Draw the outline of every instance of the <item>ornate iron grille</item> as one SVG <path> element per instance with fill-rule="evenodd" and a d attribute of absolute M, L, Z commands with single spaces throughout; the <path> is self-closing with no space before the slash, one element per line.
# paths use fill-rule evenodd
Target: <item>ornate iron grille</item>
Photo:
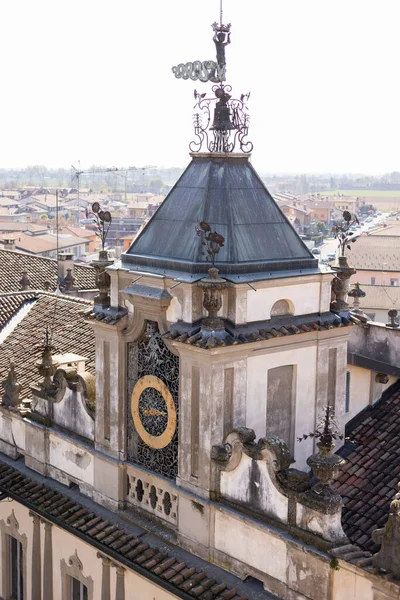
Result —
<path fill-rule="evenodd" d="M 169 478 L 175 478 L 177 474 L 178 460 L 178 433 L 179 411 L 178 401 L 179 383 L 179 358 L 170 352 L 159 333 L 157 322 L 147 321 L 146 331 L 141 340 L 128 345 L 128 446 L 128 460 L 138 463 L 155 472 Z M 152 448 L 145 443 L 136 430 L 131 411 L 131 397 L 135 384 L 145 375 L 151 375 L 160 379 L 167 387 L 173 398 L 177 419 L 177 426 L 171 441 L 167 446 L 161 449 Z M 162 434 L 166 427 L 168 420 L 167 408 L 162 394 L 154 388 L 147 388 L 141 394 L 139 401 L 139 416 L 144 429 L 152 436 L 158 436 Z"/>

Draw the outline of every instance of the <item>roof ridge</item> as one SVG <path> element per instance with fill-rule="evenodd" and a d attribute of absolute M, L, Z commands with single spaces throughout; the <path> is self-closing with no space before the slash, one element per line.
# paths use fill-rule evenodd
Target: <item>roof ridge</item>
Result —
<path fill-rule="evenodd" d="M 53 263 L 57 263 L 57 259 L 54 258 L 41 256 L 18 250 L 11 250 L 0 248 L 0 253 L 6 253 L 12 255 L 19 255 L 32 257 L 36 259 Z M 82 264 L 74 262 L 74 268 L 78 267 L 94 269 L 91 265 L 86 264 Z"/>
<path fill-rule="evenodd" d="M 27 296 L 31 295 L 36 297 L 43 296 L 55 297 L 60 299 L 69 301 L 73 301 L 88 305 L 92 305 L 93 301 L 87 299 L 61 293 L 52 292 L 44 290 L 35 290 L 23 291 L 21 290 L 13 292 L 0 292 L 0 298 L 4 297 L 17 296 Z"/>

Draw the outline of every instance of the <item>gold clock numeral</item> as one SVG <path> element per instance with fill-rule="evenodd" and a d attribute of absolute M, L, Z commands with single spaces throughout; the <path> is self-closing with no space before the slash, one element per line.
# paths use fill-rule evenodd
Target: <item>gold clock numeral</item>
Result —
<path fill-rule="evenodd" d="M 172 396 L 166 385 L 157 377 L 152 375 L 147 375 L 139 379 L 133 389 L 131 399 L 131 411 L 133 420 L 137 431 L 142 440 L 150 447 L 154 449 L 161 449 L 167 446 L 172 440 L 175 433 L 177 420 L 175 404 Z M 158 391 L 163 397 L 167 409 L 167 413 L 155 408 L 146 408 L 142 411 L 145 416 L 156 417 L 168 415 L 168 419 L 166 427 L 164 431 L 161 435 L 155 436 L 148 433 L 142 423 L 140 418 L 139 407 L 140 397 L 145 389 L 152 388 Z"/>

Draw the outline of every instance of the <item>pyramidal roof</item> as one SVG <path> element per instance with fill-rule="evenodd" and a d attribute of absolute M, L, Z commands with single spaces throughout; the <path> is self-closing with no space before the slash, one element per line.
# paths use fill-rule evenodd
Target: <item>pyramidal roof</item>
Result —
<path fill-rule="evenodd" d="M 289 276 L 288 271 L 306 273 L 318 271 L 318 262 L 302 241 L 278 206 L 250 163 L 247 154 L 193 154 L 191 162 L 152 218 L 121 259 L 123 265 L 131 269 L 181 277 L 185 274 L 192 280 L 198 279 L 206 274 L 210 266 L 202 252 L 202 239 L 196 233 L 196 227 L 204 220 L 211 228 L 225 238 L 225 243 L 216 256 L 215 264 L 221 275 L 231 280 L 261 279 L 263 274 L 273 277 L 284 271 Z"/>

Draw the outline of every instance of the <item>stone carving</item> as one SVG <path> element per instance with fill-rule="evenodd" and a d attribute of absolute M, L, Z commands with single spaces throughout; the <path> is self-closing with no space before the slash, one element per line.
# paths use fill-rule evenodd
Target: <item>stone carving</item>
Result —
<path fill-rule="evenodd" d="M 88 372 L 78 373 L 76 365 L 71 367 L 58 368 L 53 377 L 53 382 L 57 388 L 57 392 L 55 398 L 56 402 L 62 400 L 66 392 L 67 388 L 80 394 L 91 417 L 95 411 L 96 405 L 95 376 Z"/>
<path fill-rule="evenodd" d="M 76 291 L 77 287 L 74 287 L 75 279 L 72 274 L 72 269 L 67 269 L 67 275 L 65 276 L 63 284 L 64 284 L 64 290 L 63 288 L 64 293 L 70 293 Z"/>
<path fill-rule="evenodd" d="M 204 290 L 203 303 L 204 308 L 207 310 L 209 316 L 202 320 L 202 329 L 211 331 L 224 330 L 224 322 L 217 315 L 222 305 L 222 295 L 221 291 L 226 287 L 226 280 L 219 277 L 218 271 L 219 270 L 213 267 L 208 270 L 209 276 L 200 280 L 197 285 Z"/>
<path fill-rule="evenodd" d="M 335 296 L 335 300 L 331 304 L 331 309 L 337 312 L 348 310 L 349 306 L 346 300 L 350 285 L 350 277 L 355 274 L 356 270 L 348 265 L 347 258 L 346 256 L 339 256 L 339 268 L 334 267 L 336 271 L 336 275 L 332 282 L 332 290 Z"/>
<path fill-rule="evenodd" d="M 28 275 L 27 271 L 23 271 L 22 274 L 22 276 L 19 282 L 19 283 L 21 287 L 21 291 L 25 291 L 29 289 L 31 286 L 31 281 Z"/>
<path fill-rule="evenodd" d="M 95 296 L 94 301 L 95 309 L 97 305 L 102 308 L 106 308 L 110 306 L 110 297 L 109 293 L 111 281 L 110 275 L 107 273 L 106 268 L 114 262 L 108 258 L 108 250 L 101 250 L 99 253 L 99 259 L 91 261 L 91 265 L 94 267 L 96 275 L 96 285 L 99 290 L 99 294 Z"/>
<path fill-rule="evenodd" d="M 68 562 L 69 565 L 73 567 L 79 571 L 82 571 L 83 569 L 83 565 L 77 553 L 77 551 L 76 549 L 73 555 L 69 557 Z"/>
<path fill-rule="evenodd" d="M 16 406 L 20 404 L 19 398 L 22 385 L 18 383 L 15 372 L 15 367 L 14 362 L 10 361 L 9 371 L 8 372 L 7 377 L 2 383 L 2 387 L 4 388 L 4 392 L 2 400 L 2 404 L 5 406 Z"/>
<path fill-rule="evenodd" d="M 44 378 L 40 385 L 42 392 L 46 395 L 53 396 L 57 391 L 57 386 L 52 379 L 57 369 L 58 363 L 53 361 L 53 355 L 54 347 L 51 342 L 51 335 L 48 325 L 45 331 L 44 343 L 38 346 L 38 350 L 42 351 L 41 361 L 40 359 L 37 364 L 39 373 Z"/>
<path fill-rule="evenodd" d="M 317 481 L 308 495 L 308 499 L 314 506 L 327 511 L 336 511 L 337 507 L 342 505 L 341 497 L 332 486 L 333 481 L 337 478 L 340 468 L 346 461 L 337 455 L 332 453 L 336 440 L 343 440 L 344 436 L 337 429 L 337 425 L 334 416 L 334 408 L 328 404 L 323 410 L 320 416 L 318 425 L 315 431 L 309 434 L 305 434 L 297 440 L 302 441 L 310 437 L 318 440 L 317 445 L 319 452 L 310 456 L 307 460 L 307 464 L 310 466 Z"/>
<path fill-rule="evenodd" d="M 399 328 L 399 324 L 397 319 L 398 313 L 399 312 L 395 309 L 390 309 L 388 312 L 389 319 L 390 319 L 389 323 L 387 323 L 386 327 L 397 328 L 395 329 Z"/>
<path fill-rule="evenodd" d="M 17 532 L 19 529 L 19 524 L 17 520 L 15 514 L 13 509 L 9 517 L 7 517 L 7 521 L 6 519 L 7 524 L 11 529 L 13 532 Z"/>
<path fill-rule="evenodd" d="M 330 458 L 331 449 L 321 445 L 320 452 L 311 463 L 319 481 L 312 489 L 309 474 L 290 467 L 293 461 L 288 447 L 284 441 L 275 436 L 260 438 L 256 443 L 254 430 L 239 427 L 226 436 L 223 443 L 212 447 L 211 459 L 216 462 L 216 493 L 225 499 L 255 513 L 264 515 L 291 526 L 293 533 L 297 529 L 302 537 L 305 532 L 317 535 L 326 542 L 342 542 L 346 539 L 341 524 L 341 510 L 342 506 L 340 495 L 334 502 L 334 493 L 330 485 L 334 478 L 335 472 L 343 461 L 338 457 Z M 322 437 L 324 444 L 326 440 Z"/>
<path fill-rule="evenodd" d="M 383 528 L 377 529 L 372 532 L 372 538 L 374 542 L 381 545 L 379 552 L 373 556 L 373 563 L 374 567 L 389 573 L 400 579 L 400 484 L 398 484 L 399 490 L 390 505 L 390 511 L 388 520 L 386 524 Z"/>
<path fill-rule="evenodd" d="M 359 281 L 358 283 L 357 281 L 354 285 L 352 290 L 348 292 L 348 296 L 353 298 L 353 304 L 352 311 L 356 313 L 363 313 L 360 309 L 360 298 L 364 298 L 366 296 L 366 292 L 365 292 L 361 289 Z"/>

